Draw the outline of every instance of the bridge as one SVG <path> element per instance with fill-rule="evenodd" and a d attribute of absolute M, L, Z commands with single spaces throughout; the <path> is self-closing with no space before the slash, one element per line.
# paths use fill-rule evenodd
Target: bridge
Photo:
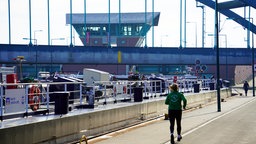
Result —
<path fill-rule="evenodd" d="M 0 63 L 7 64 L 14 64 L 17 62 L 12 60 L 18 56 L 24 56 L 25 58 L 24 64 L 96 64 L 128 64 L 145 65 L 166 64 L 175 65 L 179 64 L 181 65 L 194 64 L 196 60 L 200 60 L 203 64 L 212 65 L 216 65 L 216 50 L 212 48 L 185 48 L 181 49 L 177 47 L 149 47 L 145 48 L 139 47 L 125 47 L 119 46 L 115 47 L 105 46 L 75 46 L 74 48 L 72 43 L 68 46 L 37 45 L 30 45 L 0 44 Z M 241 16 L 231 9 L 249 6 L 255 9 L 256 7 L 256 2 L 252 0 L 235 0 L 219 3 L 218 4 L 220 13 L 233 20 L 255 34 L 256 32 L 256 27 L 253 22 L 253 18 L 248 17 L 248 18 Z M 220 64 L 237 65 L 248 65 L 252 64 L 252 49 L 240 48 L 220 48 Z M 195 0 L 198 2 L 213 9 L 215 8 L 215 2 L 212 0 Z M 68 18 L 67 20 L 75 28 L 79 27 L 73 24 L 77 22 L 75 18 L 73 23 Z M 155 18 L 157 22 L 159 18 L 159 13 L 155 13 Z M 81 39 L 84 34 L 83 31 L 79 33 Z M 87 17 L 88 26 L 91 19 Z M 144 17 L 141 13 L 141 20 L 142 22 Z M 250 48 L 249 39 L 247 48 Z M 151 22 L 148 18 L 146 22 Z M 119 13 L 114 17 L 120 16 Z M 30 36 L 30 42 L 33 40 Z M 80 24 L 84 23 L 83 19 Z M 83 13 L 80 18 L 80 20 L 83 16 Z M 150 16 L 150 13 L 146 14 Z M 80 28 L 77 32 L 83 28 Z M 72 15 L 72 10 L 70 15 Z M 31 36 L 31 29 L 30 34 Z"/>
<path fill-rule="evenodd" d="M 176 47 L 150 47 L 146 48 L 132 47 L 90 47 L 78 46 L 74 47 L 62 46 L 50 46 L 46 45 L 42 46 L 15 45 L 1 44 L 0 63 L 15 64 L 14 58 L 18 56 L 24 56 L 25 59 L 24 64 L 32 64 L 36 63 L 41 64 L 117 64 L 152 65 L 157 64 L 184 65 L 195 64 L 195 60 L 200 60 L 202 64 L 212 65 L 216 65 L 216 49 L 210 48 L 190 48 L 180 49 Z M 252 61 L 252 50 L 245 48 L 220 48 L 220 64 L 237 65 L 251 65 Z"/>
<path fill-rule="evenodd" d="M 70 8 L 70 13 L 66 15 L 66 24 L 70 26 L 70 45 L 63 46 L 52 45 L 50 26 L 50 22 L 48 19 L 48 44 L 37 45 L 37 41 L 34 29 L 34 40 L 32 37 L 32 32 L 31 17 L 29 20 L 29 38 L 25 39 L 29 41 L 29 45 L 11 44 L 11 28 L 9 25 L 9 44 L 0 44 L 0 64 L 16 65 L 18 60 L 13 60 L 19 56 L 24 56 L 23 64 L 30 68 L 35 64 L 37 74 L 37 64 L 51 64 L 51 72 L 53 68 L 52 65 L 65 64 L 78 65 L 82 64 L 101 65 L 137 65 L 143 67 L 142 65 L 160 65 L 155 69 L 161 69 L 161 65 L 188 65 L 195 64 L 195 60 L 200 60 L 201 64 L 206 65 L 217 65 L 216 49 L 209 47 L 204 47 L 204 37 L 205 33 L 202 22 L 202 47 L 196 47 L 188 48 L 185 44 L 183 48 L 182 42 L 187 43 L 185 35 L 184 40 L 180 39 L 181 44 L 180 47 L 158 47 L 154 46 L 154 39 L 153 28 L 158 25 L 160 14 L 152 9 L 152 13 L 147 11 L 138 13 L 130 14 L 121 13 L 120 3 L 119 6 L 119 12 L 114 14 L 110 12 L 110 3 L 109 6 L 109 12 L 102 14 L 92 14 L 86 12 L 86 4 L 84 7 L 84 13 L 74 14 Z M 234 0 L 225 2 L 218 3 L 219 7 L 219 12 L 228 18 L 233 20 L 248 30 L 247 37 L 247 48 L 219 48 L 219 65 L 251 65 L 255 61 L 252 53 L 255 47 L 249 43 L 252 36 L 252 43 L 254 43 L 254 37 L 253 36 L 256 32 L 256 27 L 250 14 L 250 11 L 242 16 L 232 9 L 251 6 L 255 10 L 256 4 L 254 0 Z M 76 31 L 84 46 L 74 46 L 72 42 L 72 29 Z M 215 4 L 214 0 L 194 0 L 202 4 L 201 6 L 215 9 Z M 152 28 L 152 47 L 148 46 L 146 40 L 146 33 Z M 183 31 L 182 22 L 184 19 L 184 28 L 187 22 L 185 17 L 180 16 L 181 30 Z M 96 22 L 93 20 L 96 15 L 103 19 Z M 114 40 L 116 45 L 115 48 L 111 46 Z M 41 65 L 40 69 L 49 66 Z M 132 46 L 126 44 L 134 42 Z M 145 10 L 147 7 L 146 0 L 145 2 Z M 72 9 L 72 1 L 70 1 L 70 5 Z M 181 3 L 181 11 L 184 9 Z M 35 46 L 31 42 L 34 41 Z M 141 45 L 145 43 L 145 47 Z M 202 21 L 205 20 L 202 16 Z M 253 34 L 250 37 L 250 32 Z"/>

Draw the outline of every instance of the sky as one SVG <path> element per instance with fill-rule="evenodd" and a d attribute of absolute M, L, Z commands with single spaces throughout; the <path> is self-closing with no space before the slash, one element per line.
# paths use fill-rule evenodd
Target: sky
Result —
<path fill-rule="evenodd" d="M 154 28 L 154 46 L 171 47 L 178 47 L 180 44 L 180 0 L 154 0 L 154 11 L 161 13 L 158 26 Z M 70 0 L 50 0 L 50 15 L 51 43 L 54 45 L 70 45 L 70 26 L 66 24 L 65 15 L 70 12 Z M 29 0 L 10 0 L 11 4 L 11 44 L 28 44 L 29 40 L 24 40 L 24 38 L 29 38 Z M 32 12 L 32 38 L 37 40 L 38 45 L 48 45 L 47 0 L 31 0 Z M 247 43 L 247 31 L 243 29 L 243 27 L 230 20 L 226 20 L 225 16 L 221 15 L 220 20 L 221 21 L 220 28 L 220 39 L 219 43 L 220 47 L 226 47 L 226 43 L 228 47 L 246 47 Z M 202 46 L 202 9 L 197 7 L 196 6 L 196 0 L 187 0 L 187 47 Z M 0 44 L 9 44 L 8 21 L 8 0 L 0 0 Z M 213 47 L 214 43 L 213 37 L 207 34 L 214 34 L 214 11 L 206 6 L 206 24 L 205 47 Z M 121 0 L 121 12 L 144 12 L 145 8 L 145 0 Z M 86 9 L 87 13 L 108 13 L 108 0 L 86 0 Z M 73 0 L 72 5 L 73 13 L 84 13 L 84 0 Z M 111 12 L 118 13 L 119 7 L 119 0 L 111 0 Z M 147 37 L 147 45 L 152 47 L 152 30 L 149 30 Z M 75 39 L 73 44 L 79 46 L 83 45 L 74 30 Z M 147 11 L 152 12 L 152 0 L 147 0 Z M 244 9 L 242 8 L 233 10 L 243 16 Z M 251 16 L 255 18 L 256 14 L 255 9 L 251 8 Z M 219 0 L 219 2 L 227 1 L 229 0 Z M 63 40 L 56 40 L 60 38 L 66 38 Z"/>

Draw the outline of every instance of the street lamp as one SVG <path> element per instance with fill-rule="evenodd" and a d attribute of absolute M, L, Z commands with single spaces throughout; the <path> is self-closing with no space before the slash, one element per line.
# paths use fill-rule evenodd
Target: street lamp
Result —
<path fill-rule="evenodd" d="M 252 77 L 253 87 L 253 98 L 255 95 L 255 81 L 254 68 L 255 67 L 254 64 L 254 34 L 252 31 L 252 75 L 253 79 Z M 254 26 L 254 23 L 253 18 L 249 18 L 252 19 L 252 23 Z M 249 21 L 250 23 L 250 20 Z"/>
<path fill-rule="evenodd" d="M 20 77 L 19 75 L 20 78 L 18 79 L 22 80 L 23 79 L 22 72 L 22 62 L 26 61 L 24 57 L 25 56 L 17 56 L 17 57 L 12 60 L 14 60 L 18 62 L 19 64 L 19 71 Z"/>
<path fill-rule="evenodd" d="M 35 70 L 36 76 L 37 78 L 37 67 L 38 55 L 38 51 L 36 49 L 35 60 L 35 64 L 36 62 L 35 66 Z M 23 38 L 23 40 L 34 40 L 34 44 L 37 44 L 37 39 Z"/>
<path fill-rule="evenodd" d="M 34 30 L 34 39 L 36 39 L 36 32 L 42 32 L 44 30 Z M 37 41 L 36 42 L 35 40 L 34 45 L 37 45 Z"/>
<path fill-rule="evenodd" d="M 249 50 L 250 46 L 250 28 L 251 30 L 250 25 L 250 20 L 254 18 L 226 18 L 226 20 L 233 20 L 240 24 L 240 22 L 238 21 L 248 19 L 248 23 L 247 36 L 247 40 L 244 41 L 247 41 L 247 47 Z"/>
<path fill-rule="evenodd" d="M 228 52 L 227 47 L 227 35 L 225 34 L 219 34 L 219 36 L 224 36 L 225 37 L 225 41 L 226 55 L 226 81 L 228 78 L 228 65 L 227 62 L 228 64 L 227 60 L 228 62 L 227 57 Z M 213 34 L 208 34 L 208 36 L 216 36 Z"/>
<path fill-rule="evenodd" d="M 55 40 L 65 40 L 65 38 L 55 38 L 51 39 L 51 46 L 53 42 Z M 53 58 L 52 53 L 52 49 L 51 51 L 51 72 L 53 72 L 53 70 L 52 63 L 53 61 L 52 56 Z"/>
<path fill-rule="evenodd" d="M 75 37 L 73 36 L 72 38 L 68 37 L 66 37 L 66 40 L 67 46 L 69 42 L 72 41 L 73 41 L 74 44 L 72 46 L 76 45 L 75 44 Z M 64 37 L 64 39 L 65 39 L 65 38 Z"/>
<path fill-rule="evenodd" d="M 218 24 L 219 26 L 218 19 L 219 21 L 218 14 L 219 10 L 218 5 L 218 0 L 215 0 L 215 28 L 214 26 L 215 34 L 215 44 L 214 46 L 216 50 L 216 59 L 217 71 L 216 69 L 217 73 L 217 111 L 220 112 L 221 112 L 221 103 L 220 88 L 220 72 L 219 67 L 220 69 L 219 62 L 219 31 Z"/>
<path fill-rule="evenodd" d="M 252 77 L 253 89 L 252 87 L 253 91 L 253 96 L 255 96 L 255 80 L 254 76 L 255 78 L 254 71 L 254 34 L 252 31 Z M 244 19 L 248 19 L 248 25 L 247 40 L 247 48 L 250 48 L 250 36 L 251 26 L 250 28 L 251 24 L 250 23 L 252 19 L 252 24 L 253 26 L 254 24 L 253 18 L 250 17 L 250 8 L 249 10 L 249 16 L 248 18 L 244 18 Z M 229 19 L 233 19 L 234 21 L 234 18 L 226 18 Z"/>
<path fill-rule="evenodd" d="M 161 35 L 161 48 L 162 46 L 162 38 L 164 37 L 168 37 L 168 35 Z"/>
<path fill-rule="evenodd" d="M 65 40 L 65 38 L 55 38 L 51 39 L 51 44 L 52 46 L 52 42 L 55 40 Z"/>
<path fill-rule="evenodd" d="M 225 38 L 225 46 L 227 49 L 227 35 L 225 34 L 219 34 L 219 36 L 224 36 Z M 208 34 L 208 36 L 216 36 L 213 34 Z"/>
<path fill-rule="evenodd" d="M 197 23 L 195 22 L 186 22 L 188 23 L 196 25 L 195 26 L 195 46 L 197 49 Z"/>
<path fill-rule="evenodd" d="M 25 40 L 33 40 L 35 44 L 36 42 L 37 44 L 37 39 L 24 38 L 22 39 Z"/>

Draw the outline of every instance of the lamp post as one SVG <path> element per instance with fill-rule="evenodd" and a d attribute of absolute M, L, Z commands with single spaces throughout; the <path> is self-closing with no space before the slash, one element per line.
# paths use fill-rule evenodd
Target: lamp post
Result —
<path fill-rule="evenodd" d="M 186 22 L 189 23 L 196 25 L 195 26 L 195 46 L 197 49 L 197 23 L 195 22 Z"/>
<path fill-rule="evenodd" d="M 31 17 L 31 0 L 29 0 L 29 46 L 32 46 L 32 41 L 31 43 L 32 38 L 31 33 L 32 26 L 31 22 L 32 24 Z"/>
<path fill-rule="evenodd" d="M 70 43 L 70 47 L 73 47 L 72 38 L 73 37 L 72 32 L 72 23 L 73 25 L 72 16 L 72 0 L 70 0 L 70 39 L 71 39 Z"/>
<path fill-rule="evenodd" d="M 252 52 L 252 67 L 251 65 L 252 69 L 252 78 L 253 88 L 252 87 L 253 94 L 253 98 L 255 95 L 255 82 L 254 67 L 254 34 L 252 31 L 252 48 L 251 46 Z M 251 16 L 251 8 L 249 5 L 249 15 L 247 19 L 248 19 L 248 26 L 247 37 L 248 41 L 247 39 L 247 44 L 248 46 L 246 47 L 250 48 L 250 37 L 251 27 L 250 23 L 252 19 L 252 23 L 254 26 L 254 22 L 252 17 Z"/>
<path fill-rule="evenodd" d="M 38 45 L 37 44 L 36 36 L 36 32 L 42 32 L 44 30 L 34 30 L 34 39 L 35 41 L 36 40 L 35 42 L 34 40 L 34 44 L 34 45 Z"/>
<path fill-rule="evenodd" d="M 65 40 L 65 38 L 55 38 L 51 39 L 51 46 L 53 42 L 55 40 Z"/>
<path fill-rule="evenodd" d="M 25 40 L 33 40 L 35 44 L 36 42 L 37 44 L 37 39 L 24 38 L 22 39 Z"/>
<path fill-rule="evenodd" d="M 26 61 L 24 57 L 25 56 L 17 56 L 17 57 L 12 60 L 14 60 L 18 62 L 19 64 L 19 71 L 20 77 L 19 75 L 20 78 L 18 79 L 22 80 L 23 79 L 22 72 L 22 62 Z"/>
<path fill-rule="evenodd" d="M 228 51 L 227 48 L 227 35 L 225 34 L 221 34 L 218 36 L 224 36 L 225 38 L 225 42 L 226 56 L 226 81 L 228 78 L 228 71 L 227 58 Z"/>
<path fill-rule="evenodd" d="M 225 34 L 219 34 L 219 36 L 224 36 L 225 38 L 225 48 L 227 48 L 227 35 Z M 208 36 L 216 36 L 213 34 L 208 34 Z"/>
<path fill-rule="evenodd" d="M 225 37 L 225 41 L 226 53 L 226 81 L 228 78 L 228 67 L 227 62 L 228 64 L 227 60 L 227 56 L 228 52 L 227 47 L 227 35 L 226 34 L 222 34 L 219 36 L 224 36 Z"/>
<path fill-rule="evenodd" d="M 8 22 L 9 36 L 9 44 L 11 44 L 11 5 L 10 0 L 8 0 Z"/>
<path fill-rule="evenodd" d="M 254 67 L 255 67 L 254 64 L 254 34 L 252 31 L 252 75 L 253 89 L 252 87 L 253 91 L 253 98 L 255 95 L 255 82 Z M 253 18 L 249 18 L 249 22 L 250 24 L 250 19 L 252 19 L 252 23 L 254 26 L 254 23 Z"/>
<path fill-rule="evenodd" d="M 219 34 L 219 36 L 221 36 L 225 37 L 225 42 L 226 56 L 226 79 L 228 79 L 228 65 L 227 62 L 228 64 L 227 55 L 228 52 L 227 47 L 227 35 L 225 34 Z M 216 36 L 213 34 L 208 34 L 208 36 Z"/>
<path fill-rule="evenodd" d="M 36 52 L 35 59 L 36 57 L 35 61 L 36 65 L 35 63 L 35 70 L 36 76 L 37 78 L 37 56 L 38 58 L 37 49 Z M 29 40 L 31 43 L 31 39 L 32 41 L 33 39 L 34 43 L 37 43 L 37 39 L 23 38 L 23 40 Z M 31 45 L 30 43 L 29 45 Z"/>
<path fill-rule="evenodd" d="M 161 48 L 162 46 L 162 38 L 164 37 L 168 37 L 168 35 L 161 35 Z"/>
<path fill-rule="evenodd" d="M 253 98 L 255 95 L 255 81 L 254 76 L 255 78 L 254 71 L 254 33 L 252 33 L 252 69 L 253 83 Z"/>
<path fill-rule="evenodd" d="M 251 46 L 252 52 L 252 65 L 251 63 L 252 67 L 252 75 L 253 89 L 252 87 L 253 91 L 253 96 L 255 96 L 255 81 L 254 76 L 255 78 L 254 71 L 254 34 L 252 31 L 252 48 Z M 249 8 L 249 16 L 248 18 L 244 18 L 244 19 L 248 19 L 248 25 L 247 40 L 247 48 L 250 48 L 250 36 L 251 26 L 250 28 L 251 24 L 250 23 L 252 19 L 252 23 L 254 26 L 254 23 L 253 18 L 250 17 L 250 6 Z M 229 19 L 233 19 L 234 21 L 234 18 L 226 18 Z"/>
<path fill-rule="evenodd" d="M 53 42 L 55 40 L 65 40 L 65 38 L 55 38 L 51 39 L 51 46 Z M 52 48 L 51 51 L 51 67 L 50 70 L 51 68 L 51 73 L 53 72 L 53 68 L 52 65 L 53 61 L 52 57 L 53 59 L 52 52 Z"/>
<path fill-rule="evenodd" d="M 215 34 L 214 39 L 215 37 L 215 43 L 214 47 L 216 50 L 216 58 L 217 72 L 216 70 L 217 74 L 217 111 L 220 112 L 221 112 L 221 103 L 220 88 L 220 72 L 219 67 L 220 69 L 219 62 L 219 29 L 218 24 L 219 26 L 218 19 L 219 21 L 218 14 L 219 10 L 218 5 L 218 0 L 215 0 L 215 24 L 214 31 L 215 29 Z"/>

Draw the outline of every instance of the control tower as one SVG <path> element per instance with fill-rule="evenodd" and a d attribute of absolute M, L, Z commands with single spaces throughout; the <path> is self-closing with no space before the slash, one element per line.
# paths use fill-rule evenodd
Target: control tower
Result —
<path fill-rule="evenodd" d="M 115 47 L 113 46 L 122 47 L 142 47 L 143 43 L 145 39 L 146 35 L 152 26 L 158 26 L 160 16 L 160 12 L 153 12 L 155 13 L 150 12 L 144 13 L 146 12 L 138 12 L 134 13 L 86 13 L 86 15 L 83 13 L 72 13 L 72 25 L 75 30 L 78 34 L 80 39 L 84 46 L 100 47 L 104 46 L 108 46 Z M 91 68 L 100 70 L 108 72 L 112 74 L 128 74 L 129 69 L 130 69 L 128 65 L 102 65 L 98 64 L 96 65 L 63 65 L 63 70 L 67 72 L 75 72 L 79 71 L 82 72 L 84 68 Z M 71 24 L 70 20 L 71 16 L 70 14 L 66 14 L 66 24 Z"/>
<path fill-rule="evenodd" d="M 159 19 L 160 15 L 160 12 L 153 12 L 155 13 L 149 12 L 147 13 L 143 12 L 138 13 L 109 13 L 111 14 L 105 13 L 87 13 L 86 15 L 82 13 L 76 14 L 72 14 L 72 17 L 70 14 L 66 14 L 66 24 L 70 24 L 70 17 L 72 20 L 72 25 L 78 34 L 84 46 L 109 46 L 107 45 L 122 47 L 141 47 L 147 33 L 152 26 L 158 26 Z"/>

